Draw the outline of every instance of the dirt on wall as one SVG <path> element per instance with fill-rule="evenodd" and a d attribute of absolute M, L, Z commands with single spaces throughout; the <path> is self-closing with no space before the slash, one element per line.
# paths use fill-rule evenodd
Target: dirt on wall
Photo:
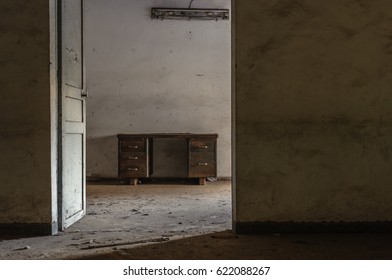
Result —
<path fill-rule="evenodd" d="M 51 138 L 50 131 L 50 80 L 49 69 L 50 65 L 49 20 L 49 1 L 0 0 L 0 85 L 0 180 L 1 184 L 0 199 L 0 223 L 4 224 L 13 223 L 42 223 L 51 224 L 51 189 L 50 174 L 51 170 L 50 153 Z"/>
<path fill-rule="evenodd" d="M 312 0 L 236 1 L 236 73 L 237 215 L 238 222 L 268 221 L 375 221 L 392 219 L 392 192 L 389 187 L 392 177 L 390 170 L 390 152 L 392 148 L 392 97 L 390 93 L 392 77 L 392 27 L 391 2 L 386 0 L 334 0 L 330 1 Z"/>

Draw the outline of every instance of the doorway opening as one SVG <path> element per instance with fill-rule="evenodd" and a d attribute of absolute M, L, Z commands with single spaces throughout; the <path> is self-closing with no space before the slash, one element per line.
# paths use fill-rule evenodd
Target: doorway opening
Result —
<path fill-rule="evenodd" d="M 133 237 L 145 238 L 187 236 L 231 229 L 232 222 L 231 209 L 231 129 L 232 125 L 231 106 L 231 21 L 151 20 L 150 10 L 153 5 L 165 5 L 165 1 L 132 1 L 118 0 L 112 1 L 85 1 L 85 44 L 87 87 L 89 92 L 86 115 L 87 129 L 87 214 L 85 218 L 71 227 L 71 231 L 91 233 L 99 232 L 105 235 L 106 239 Z M 217 134 L 217 176 L 209 177 L 206 187 L 187 181 L 167 181 L 181 173 L 180 161 L 184 162 L 186 143 L 183 139 L 154 139 L 154 171 L 150 177 L 154 183 L 149 185 L 144 181 L 137 186 L 130 186 L 118 178 L 118 134 L 147 134 L 151 133 L 172 133 Z M 195 8 L 220 8 L 231 9 L 231 0 L 199 1 L 192 2 Z M 184 1 L 170 1 L 172 8 L 184 8 Z"/>

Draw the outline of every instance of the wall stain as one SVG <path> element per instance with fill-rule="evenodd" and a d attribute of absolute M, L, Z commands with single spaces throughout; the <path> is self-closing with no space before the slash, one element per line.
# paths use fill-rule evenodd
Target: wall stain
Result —
<path fill-rule="evenodd" d="M 387 162 L 388 161 L 390 160 L 391 152 L 391 148 L 389 147 L 382 147 L 384 148 L 380 148 L 379 153 L 382 159 Z"/>
<path fill-rule="evenodd" d="M 295 0 L 286 0 L 284 1 L 278 1 L 278 3 L 273 6 L 272 10 L 272 14 L 276 15 L 282 18 L 286 18 L 295 14 L 296 12 L 305 10 L 305 7 L 301 1 Z"/>

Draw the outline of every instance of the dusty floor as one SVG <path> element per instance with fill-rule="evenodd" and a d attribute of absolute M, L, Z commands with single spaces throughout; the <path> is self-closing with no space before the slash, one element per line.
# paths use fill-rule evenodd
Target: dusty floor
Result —
<path fill-rule="evenodd" d="M 279 234 L 251 235 L 234 235 L 230 231 L 217 233 L 187 238 L 145 246 L 140 246 L 133 248 L 116 250 L 79 259 L 108 260 L 124 259 L 135 260 L 153 259 L 164 260 L 189 260 L 193 259 L 210 260 L 329 260 L 392 260 L 392 234 L 381 233 L 373 234 Z"/>
<path fill-rule="evenodd" d="M 103 185 L 99 186 L 88 186 L 88 210 L 85 218 L 57 236 L 5 240 L 0 240 L 0 259 L 392 259 L 392 233 L 358 234 L 279 234 L 249 235 L 235 235 L 231 233 L 231 187 L 229 182 L 210 183 L 207 187 L 192 185 L 144 185 L 136 187 Z"/>
<path fill-rule="evenodd" d="M 138 244 L 145 244 L 159 242 L 231 229 L 231 182 L 214 182 L 206 186 L 190 185 L 142 185 L 137 187 L 131 186 L 116 186 L 104 185 L 87 187 L 87 216 L 83 219 L 57 236 L 28 238 L 9 240 L 0 240 L 0 259 L 58 259 L 97 254 L 134 246 Z"/>

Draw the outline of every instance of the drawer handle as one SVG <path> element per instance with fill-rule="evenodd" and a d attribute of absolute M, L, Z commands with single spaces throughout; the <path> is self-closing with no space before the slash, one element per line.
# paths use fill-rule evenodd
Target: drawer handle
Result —
<path fill-rule="evenodd" d="M 199 166 L 208 166 L 208 163 L 198 163 Z"/>
<path fill-rule="evenodd" d="M 138 160 L 138 157 L 128 157 L 129 160 Z"/>
<path fill-rule="evenodd" d="M 128 171 L 138 171 L 138 168 L 128 168 Z"/>
<path fill-rule="evenodd" d="M 203 149 L 208 149 L 208 146 L 206 145 L 204 146 L 198 146 L 198 148 Z"/>
<path fill-rule="evenodd" d="M 132 146 L 128 146 L 128 148 L 133 149 L 137 149 L 139 147 L 136 145 Z"/>

